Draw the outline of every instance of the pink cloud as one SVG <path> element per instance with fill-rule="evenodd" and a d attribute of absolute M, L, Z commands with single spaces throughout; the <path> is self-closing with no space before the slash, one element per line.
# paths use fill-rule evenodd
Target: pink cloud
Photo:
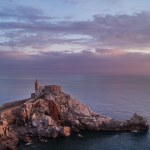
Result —
<path fill-rule="evenodd" d="M 15 72 L 16 74 L 20 72 L 23 73 L 32 74 L 59 73 L 59 74 L 63 73 L 88 74 L 113 75 L 150 75 L 150 68 L 149 70 L 150 62 L 150 54 L 134 53 L 125 53 L 122 55 L 103 55 L 93 52 L 87 52 L 85 51 L 81 53 L 75 53 L 53 52 L 44 52 L 40 54 L 42 55 L 33 55 L 29 60 L 27 57 L 23 57 L 20 59 L 16 58 L 18 57 L 14 57 L 11 53 L 7 55 L 6 54 L 4 55 L 1 53 L 0 57 L 1 63 L 0 62 L 1 73 L 5 71 L 10 73 Z"/>

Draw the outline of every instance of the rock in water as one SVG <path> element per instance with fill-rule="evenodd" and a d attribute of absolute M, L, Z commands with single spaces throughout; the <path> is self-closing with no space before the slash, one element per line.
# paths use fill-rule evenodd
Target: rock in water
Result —
<path fill-rule="evenodd" d="M 30 144 L 32 140 L 31 138 L 38 137 L 42 137 L 43 139 L 53 137 L 51 138 L 55 138 L 61 136 L 67 137 L 71 135 L 71 130 L 75 132 L 81 130 L 93 130 L 97 131 L 102 130 L 106 130 L 117 131 L 121 130 L 130 131 L 134 131 L 145 130 L 149 128 L 148 122 L 144 117 L 134 114 L 130 119 L 125 121 L 121 121 L 113 120 L 112 118 L 103 116 L 95 113 L 91 111 L 89 107 L 82 103 L 78 100 L 63 92 L 61 87 L 53 85 L 51 86 L 46 86 L 46 93 L 42 90 L 43 93 L 41 93 L 41 89 L 44 89 L 44 88 L 39 87 L 40 93 L 37 97 L 28 99 L 28 101 L 21 102 L 18 106 L 18 101 L 16 106 L 14 105 L 15 103 L 8 105 L 12 107 L 10 107 L 2 110 L 0 114 L 0 146 L 4 149 L 17 149 L 18 142 L 22 140 Z"/>
<path fill-rule="evenodd" d="M 84 137 L 80 134 L 77 134 L 78 139 L 79 138 L 83 138 Z"/>

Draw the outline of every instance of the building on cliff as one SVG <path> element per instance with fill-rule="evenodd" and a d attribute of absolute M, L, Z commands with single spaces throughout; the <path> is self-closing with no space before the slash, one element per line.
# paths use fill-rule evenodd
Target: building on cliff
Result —
<path fill-rule="evenodd" d="M 40 82 L 38 82 L 40 81 L 36 79 L 35 84 L 35 93 L 33 93 L 31 94 L 31 98 L 37 98 L 41 96 L 44 96 L 44 98 L 49 100 L 53 100 L 52 94 L 57 94 L 62 92 L 62 90 L 61 86 L 57 85 L 51 85 L 41 86 Z"/>

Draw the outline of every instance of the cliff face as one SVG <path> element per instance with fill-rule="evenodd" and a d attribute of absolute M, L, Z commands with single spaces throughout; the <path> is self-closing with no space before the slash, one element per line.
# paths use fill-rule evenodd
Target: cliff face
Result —
<path fill-rule="evenodd" d="M 148 123 L 146 119 L 141 116 L 134 114 L 129 120 L 123 121 L 118 121 L 111 119 L 113 118 L 103 116 L 95 113 L 88 107 L 84 104 L 67 94 L 62 92 L 55 92 L 55 87 L 53 87 L 54 91 L 51 89 L 51 94 L 54 100 L 48 100 L 44 98 L 45 96 L 35 99 L 30 99 L 22 104 L 9 108 L 2 110 L 0 116 L 0 145 L 1 145 L 0 149 L 6 149 L 8 148 L 13 149 L 17 149 L 17 145 L 20 140 L 30 143 L 33 137 L 38 137 L 42 141 L 43 138 L 47 138 L 51 137 L 55 138 L 61 136 L 66 136 L 64 137 L 70 136 L 71 132 L 75 132 L 81 130 L 110 130 L 114 131 L 123 130 L 131 131 L 136 130 L 141 130 L 148 129 Z"/>

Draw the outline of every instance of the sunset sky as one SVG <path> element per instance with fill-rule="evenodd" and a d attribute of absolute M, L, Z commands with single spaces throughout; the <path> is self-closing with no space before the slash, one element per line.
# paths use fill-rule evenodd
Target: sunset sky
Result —
<path fill-rule="evenodd" d="M 112 75 L 150 75 L 150 0 L 0 0 L 0 72 L 1 76 L 10 75 L 38 75 L 54 73 L 59 74 L 89 74 Z"/>

